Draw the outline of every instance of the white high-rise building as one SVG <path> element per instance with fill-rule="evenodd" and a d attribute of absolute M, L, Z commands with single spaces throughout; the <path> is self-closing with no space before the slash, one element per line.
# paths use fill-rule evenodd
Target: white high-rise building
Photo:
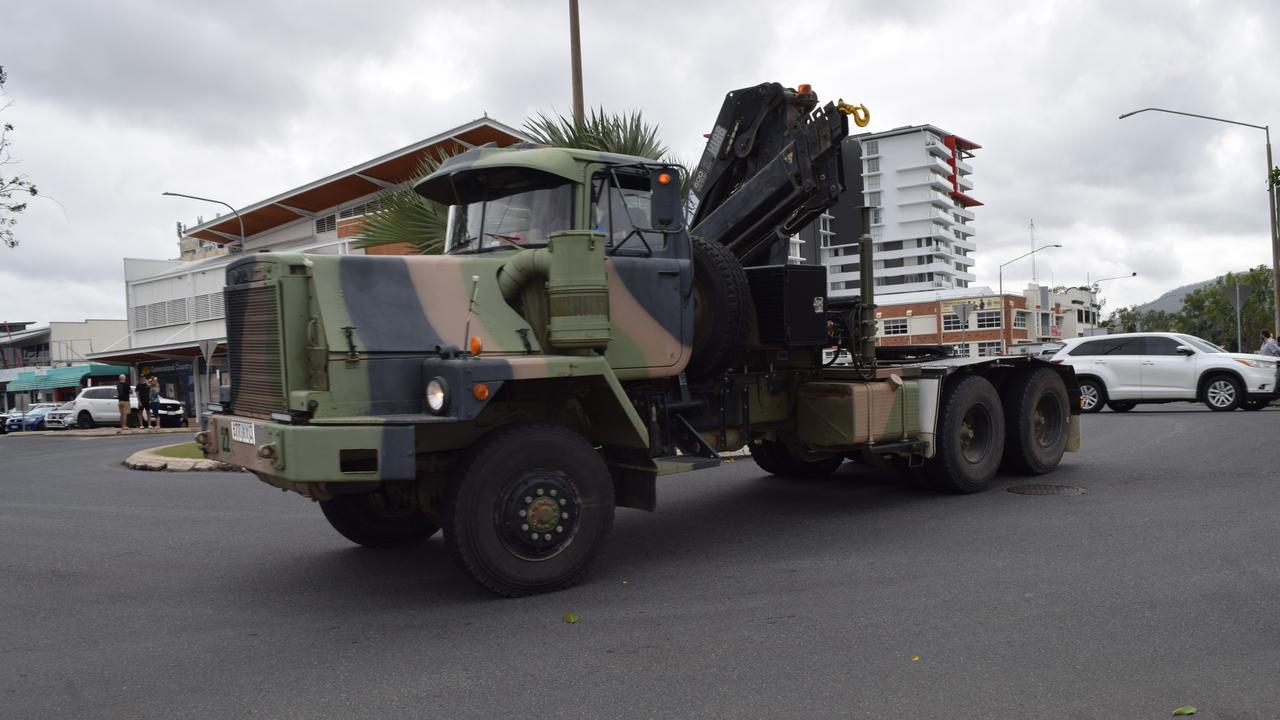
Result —
<path fill-rule="evenodd" d="M 818 260 L 827 266 L 831 297 L 855 296 L 859 291 L 858 227 L 861 207 L 870 208 L 870 232 L 874 247 L 876 295 L 960 288 L 966 288 L 975 278 L 972 269 L 975 246 L 972 207 L 982 204 L 970 196 L 972 167 L 967 162 L 979 145 L 929 124 L 849 137 L 846 141 L 845 156 L 846 194 L 816 225 L 816 232 L 808 234 L 818 244 Z"/>

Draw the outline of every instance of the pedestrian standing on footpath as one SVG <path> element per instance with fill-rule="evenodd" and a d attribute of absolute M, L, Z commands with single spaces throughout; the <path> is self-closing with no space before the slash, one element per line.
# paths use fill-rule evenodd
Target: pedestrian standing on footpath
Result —
<path fill-rule="evenodd" d="M 160 386 L 156 375 L 150 376 L 150 414 L 155 427 L 160 428 L 159 414 L 160 406 Z"/>
<path fill-rule="evenodd" d="M 136 392 L 138 400 L 138 408 L 140 424 L 141 428 L 150 428 L 149 402 L 151 387 L 147 378 L 141 378 L 136 387 Z"/>
<path fill-rule="evenodd" d="M 1269 330 L 1262 330 L 1261 335 L 1262 345 L 1257 354 L 1275 357 L 1280 357 L 1280 345 Z"/>
<path fill-rule="evenodd" d="M 120 374 L 116 386 L 118 407 L 120 419 L 120 424 L 116 434 L 122 433 L 126 428 L 128 418 L 130 411 L 130 399 L 131 389 L 126 375 Z"/>

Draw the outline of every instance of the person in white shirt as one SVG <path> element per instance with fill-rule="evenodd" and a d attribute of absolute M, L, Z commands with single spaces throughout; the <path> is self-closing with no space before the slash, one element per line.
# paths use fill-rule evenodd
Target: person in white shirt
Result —
<path fill-rule="evenodd" d="M 1267 356 L 1280 357 L 1280 345 L 1269 330 L 1263 330 L 1261 333 L 1261 338 L 1263 342 L 1258 354 Z"/>

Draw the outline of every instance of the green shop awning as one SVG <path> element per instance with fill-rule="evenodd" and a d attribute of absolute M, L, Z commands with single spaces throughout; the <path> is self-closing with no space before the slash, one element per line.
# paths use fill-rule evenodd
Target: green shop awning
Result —
<path fill-rule="evenodd" d="M 97 364 L 90 364 L 67 367 L 53 368 L 23 373 L 5 387 L 5 392 L 11 392 L 54 389 L 68 387 L 77 387 L 86 376 L 108 376 L 129 375 L 129 368 L 124 366 Z"/>

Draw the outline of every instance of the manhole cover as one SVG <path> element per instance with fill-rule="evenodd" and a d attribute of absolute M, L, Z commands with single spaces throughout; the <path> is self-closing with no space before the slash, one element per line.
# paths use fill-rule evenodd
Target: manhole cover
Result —
<path fill-rule="evenodd" d="M 1079 487 L 1066 485 L 1048 484 L 1031 484 L 1029 485 L 1020 485 L 1009 487 L 1008 492 L 1027 495 L 1077 495 L 1086 494 L 1086 489 Z"/>

